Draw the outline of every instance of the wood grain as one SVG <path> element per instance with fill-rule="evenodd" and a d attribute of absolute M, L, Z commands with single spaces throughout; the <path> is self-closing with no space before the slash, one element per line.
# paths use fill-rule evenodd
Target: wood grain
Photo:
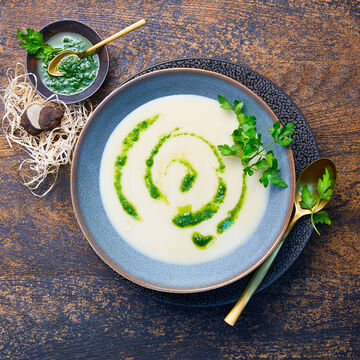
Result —
<path fill-rule="evenodd" d="M 296 263 L 281 279 L 253 299 L 234 329 L 228 326 L 222 320 L 231 306 L 206 309 L 190 309 L 154 302 L 119 283 L 97 258 L 82 235 L 72 212 L 69 185 L 69 167 L 61 169 L 57 186 L 45 199 L 36 199 L 21 185 L 17 168 L 23 156 L 21 149 L 9 148 L 2 134 L 0 141 L 0 359 L 335 359 L 359 359 L 360 309 L 359 275 L 360 237 L 360 155 L 360 91 L 359 84 L 360 62 L 360 6 L 357 0 L 221 1 L 119 1 L 71 0 L 26 1 L 0 0 L 0 85 L 5 85 L 5 69 L 24 59 L 24 51 L 18 47 L 15 32 L 17 27 L 38 29 L 49 22 L 65 18 L 74 18 L 89 24 L 105 37 L 143 17 L 147 19 L 147 25 L 108 45 L 110 57 L 110 71 L 104 86 L 92 99 L 96 104 L 122 81 L 136 72 L 161 61 L 185 57 L 211 57 L 246 64 L 272 80 L 291 96 L 303 112 L 315 135 L 321 154 L 332 158 L 338 167 L 339 177 L 335 196 L 328 209 L 334 224 L 329 228 L 322 227 L 322 236 L 312 238 Z"/>

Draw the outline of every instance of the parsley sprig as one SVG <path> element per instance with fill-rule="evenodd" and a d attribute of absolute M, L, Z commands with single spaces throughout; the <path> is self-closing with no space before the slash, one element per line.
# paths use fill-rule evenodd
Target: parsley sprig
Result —
<path fill-rule="evenodd" d="M 260 181 L 266 188 L 270 182 L 274 185 L 285 188 L 288 186 L 283 179 L 279 176 L 280 170 L 278 167 L 278 162 L 272 150 L 265 152 L 268 147 L 275 143 L 285 146 L 288 146 L 294 139 L 290 137 L 294 131 L 294 123 L 291 122 L 283 126 L 277 121 L 269 128 L 269 132 L 274 140 L 264 147 L 261 138 L 261 134 L 256 131 L 256 116 L 249 116 L 243 111 L 244 105 L 243 101 L 235 100 L 232 106 L 225 97 L 218 95 L 218 100 L 222 109 L 234 112 L 239 123 L 238 128 L 233 131 L 232 136 L 234 143 L 232 146 L 228 145 L 217 145 L 223 156 L 234 156 L 239 157 L 244 167 L 243 172 L 250 176 L 256 171 L 263 172 Z"/>
<path fill-rule="evenodd" d="M 46 63 L 56 54 L 63 50 L 60 48 L 54 48 L 50 45 L 44 43 L 43 34 L 32 29 L 26 28 L 27 33 L 23 32 L 21 29 L 17 29 L 17 38 L 24 42 L 19 43 L 20 46 L 29 52 L 29 54 L 34 55 L 39 59 L 42 59 Z"/>
<path fill-rule="evenodd" d="M 320 177 L 317 186 L 317 194 L 313 191 L 311 191 L 307 185 L 304 185 L 301 191 L 301 200 L 299 203 L 302 209 L 306 209 L 311 211 L 311 221 L 314 228 L 318 235 L 320 235 L 320 233 L 316 227 L 315 223 L 324 223 L 330 226 L 331 220 L 328 214 L 325 210 L 320 211 L 316 211 L 317 208 L 321 201 L 322 200 L 330 200 L 332 196 L 333 192 L 334 181 L 331 178 L 330 173 L 326 167 L 322 180 Z"/>

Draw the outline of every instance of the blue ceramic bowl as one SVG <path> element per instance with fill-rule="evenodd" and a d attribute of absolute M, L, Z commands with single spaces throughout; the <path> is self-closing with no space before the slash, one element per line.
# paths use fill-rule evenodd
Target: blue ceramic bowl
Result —
<path fill-rule="evenodd" d="M 99 186 L 99 170 L 103 151 L 109 137 L 120 121 L 131 112 L 148 101 L 164 96 L 180 94 L 194 94 L 216 99 L 219 94 L 231 99 L 240 99 L 244 101 L 248 113 L 256 116 L 258 130 L 263 134 L 264 144 L 272 140 L 268 130 L 272 123 L 277 120 L 275 115 L 261 99 L 244 86 L 225 76 L 205 70 L 193 69 L 166 69 L 144 75 L 126 83 L 111 93 L 96 109 L 82 132 L 75 151 L 72 168 L 71 181 L 72 200 L 76 216 L 81 228 L 89 243 L 104 262 L 124 277 L 142 286 L 161 291 L 185 293 L 209 290 L 226 285 L 241 278 L 253 270 L 265 260 L 282 237 L 290 218 L 293 206 L 295 182 L 295 172 L 292 152 L 276 144 L 272 147 L 281 167 L 281 175 L 289 186 L 285 189 L 271 187 L 267 208 L 260 224 L 252 236 L 233 252 L 221 258 L 205 263 L 194 265 L 176 265 L 158 261 L 141 254 L 120 237 L 108 219 L 102 204 Z"/>

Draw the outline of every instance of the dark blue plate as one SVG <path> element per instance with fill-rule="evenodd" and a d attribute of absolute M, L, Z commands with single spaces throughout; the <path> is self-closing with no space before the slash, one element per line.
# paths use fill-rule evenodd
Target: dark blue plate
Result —
<path fill-rule="evenodd" d="M 114 91 L 99 105 L 84 129 L 78 142 L 73 161 L 71 183 L 73 204 L 78 221 L 85 236 L 97 254 L 115 271 L 131 281 L 148 288 L 162 291 L 184 293 L 211 290 L 231 283 L 245 276 L 265 260 L 280 239 L 285 230 L 292 211 L 295 180 L 295 169 L 291 152 L 278 145 L 272 146 L 282 171 L 281 175 L 290 186 L 286 189 L 271 187 L 268 205 L 261 223 L 249 239 L 229 255 L 206 263 L 195 265 L 175 265 L 159 261 L 143 255 L 127 244 L 113 228 L 103 209 L 99 188 L 99 171 L 102 154 L 107 141 L 112 132 L 121 120 L 132 111 L 148 101 L 167 95 L 186 94 L 202 95 L 214 99 L 220 94 L 230 99 L 239 99 L 244 101 L 248 113 L 256 116 L 258 129 L 263 135 L 264 143 L 271 142 L 271 137 L 267 130 L 277 118 L 268 106 L 256 95 L 246 87 L 227 77 L 213 72 L 195 69 L 170 69 L 151 73 L 132 80 Z"/>

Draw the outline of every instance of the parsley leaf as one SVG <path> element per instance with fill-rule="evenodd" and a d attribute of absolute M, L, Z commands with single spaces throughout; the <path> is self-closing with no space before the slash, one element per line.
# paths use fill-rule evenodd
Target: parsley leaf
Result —
<path fill-rule="evenodd" d="M 325 170 L 325 175 L 324 173 L 323 178 L 318 180 L 317 190 L 319 195 L 320 199 L 326 200 L 330 200 L 331 197 L 333 192 L 332 187 L 332 181 L 330 178 L 330 174 L 327 168 Z"/>
<path fill-rule="evenodd" d="M 323 179 L 319 178 L 316 190 L 317 194 L 313 191 L 312 191 L 305 185 L 302 190 L 301 195 L 301 200 L 299 203 L 301 208 L 306 209 L 311 211 L 311 221 L 314 228 L 318 235 L 321 235 L 315 225 L 315 223 L 324 223 L 330 226 L 331 222 L 330 217 L 326 211 L 316 211 L 322 199 L 323 200 L 330 200 L 333 193 L 333 189 L 334 183 L 331 178 L 329 170 L 325 167 L 325 172 L 322 178 Z"/>
<path fill-rule="evenodd" d="M 327 212 L 323 210 L 316 213 L 314 213 L 314 221 L 317 223 L 324 223 L 328 225 L 331 225 L 331 220 Z"/>
<path fill-rule="evenodd" d="M 278 163 L 274 156 L 273 152 L 269 151 L 264 155 L 265 149 L 275 143 L 285 146 L 289 145 L 293 140 L 290 136 L 294 131 L 294 123 L 289 123 L 283 126 L 277 121 L 270 127 L 269 131 L 274 140 L 264 148 L 261 138 L 261 133 L 258 133 L 256 127 L 256 117 L 247 115 L 244 111 L 244 102 L 237 100 L 234 101 L 233 105 L 224 97 L 218 94 L 218 100 L 222 109 L 234 112 L 239 124 L 232 134 L 234 145 L 219 145 L 218 148 L 223 156 L 235 156 L 239 157 L 244 167 L 243 172 L 250 176 L 256 171 L 260 171 L 262 174 L 259 181 L 266 187 L 271 183 L 276 186 L 283 187 L 288 187 L 283 179 L 277 175 L 280 171 L 278 168 Z"/>
<path fill-rule="evenodd" d="M 39 32 L 35 32 L 35 30 L 28 28 L 26 28 L 27 33 L 23 32 L 21 29 L 17 29 L 17 33 L 16 37 L 20 40 L 19 46 L 23 48 L 29 52 L 29 54 L 34 55 L 39 59 L 43 59 L 45 63 L 49 61 L 54 55 L 63 49 L 58 48 L 54 48 L 49 45 L 44 43 L 43 34 Z"/>
<path fill-rule="evenodd" d="M 223 156 L 237 155 L 238 148 L 237 145 L 233 145 L 231 148 L 230 146 L 225 144 L 226 145 L 219 145 L 218 148 Z"/>
<path fill-rule="evenodd" d="M 220 104 L 222 109 L 227 110 L 234 110 L 232 106 L 226 99 L 226 98 L 219 95 L 218 96 L 218 100 Z"/>
<path fill-rule="evenodd" d="M 307 185 L 306 185 L 302 188 L 301 193 L 301 199 L 302 199 L 299 203 L 301 207 L 301 208 L 306 209 L 311 211 L 314 206 L 316 205 L 317 201 L 316 195 L 315 195 L 311 192 L 310 191 Z"/>
<path fill-rule="evenodd" d="M 244 104 L 242 101 L 235 100 L 234 103 L 234 108 L 236 115 L 241 114 L 242 112 L 242 111 Z"/>
<path fill-rule="evenodd" d="M 269 177 L 268 177 L 270 181 L 273 185 L 278 186 L 284 188 L 288 187 L 287 186 L 287 185 L 284 181 L 283 179 L 278 176 L 273 175 L 269 175 Z"/>

